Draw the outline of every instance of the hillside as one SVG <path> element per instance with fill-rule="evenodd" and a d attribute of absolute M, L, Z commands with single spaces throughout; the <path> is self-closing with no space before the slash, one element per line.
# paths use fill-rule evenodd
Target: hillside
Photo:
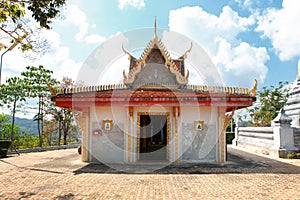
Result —
<path fill-rule="evenodd" d="M 32 133 L 34 135 L 38 135 L 37 122 L 32 120 L 33 119 L 21 118 L 16 117 L 15 120 L 15 124 L 19 126 L 20 130 L 20 132 L 25 131 L 27 134 Z"/>

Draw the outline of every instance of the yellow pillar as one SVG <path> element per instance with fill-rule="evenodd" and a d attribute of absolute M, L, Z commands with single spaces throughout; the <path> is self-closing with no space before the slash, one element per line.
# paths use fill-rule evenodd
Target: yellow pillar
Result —
<path fill-rule="evenodd" d="M 230 122 L 234 114 L 235 108 L 234 108 L 232 112 L 225 115 L 225 108 L 223 109 L 219 108 L 219 122 L 218 147 L 218 163 L 224 163 L 226 160 L 226 129 Z"/>
<path fill-rule="evenodd" d="M 218 145 L 218 155 L 217 162 L 220 163 L 224 163 L 222 162 L 223 158 L 223 145 L 224 147 L 223 140 L 223 130 L 225 115 L 225 110 L 221 108 L 219 108 L 218 115 L 218 139 L 217 137 Z"/>
<path fill-rule="evenodd" d="M 173 132 L 175 136 L 175 159 L 174 159 L 176 163 L 179 163 L 179 136 L 178 123 L 180 122 L 178 122 L 180 111 L 179 112 L 179 107 L 173 107 L 173 122 L 174 132 Z"/>
<path fill-rule="evenodd" d="M 134 143 L 130 140 L 132 140 L 132 135 L 131 137 L 133 125 L 133 107 L 128 107 L 128 114 L 129 118 L 128 116 L 127 133 L 127 161 L 128 163 L 132 162 L 132 143 Z"/>
<path fill-rule="evenodd" d="M 82 111 L 81 115 L 77 116 L 76 115 L 76 120 L 81 128 L 82 132 L 82 142 L 81 146 L 82 158 L 81 158 L 83 162 L 85 162 L 89 161 L 89 140 L 88 142 L 89 135 L 88 137 L 89 131 L 89 120 L 90 122 L 89 110 L 90 109 L 86 108 Z"/>

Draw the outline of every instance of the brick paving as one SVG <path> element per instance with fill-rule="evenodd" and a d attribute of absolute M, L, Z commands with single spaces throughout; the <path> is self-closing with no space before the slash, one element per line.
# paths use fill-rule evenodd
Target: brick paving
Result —
<path fill-rule="evenodd" d="M 0 199 L 55 199 L 59 200 L 66 199 L 179 199 L 291 199 L 300 199 L 300 160 L 271 159 L 270 157 L 266 156 L 248 153 L 239 149 L 230 147 L 228 149 L 229 153 L 229 162 L 223 165 L 201 164 L 186 164 L 172 165 L 154 172 L 144 173 L 131 173 L 135 170 L 142 169 L 150 169 L 152 165 L 147 163 L 136 165 L 121 165 L 126 169 L 131 169 L 132 171 L 122 172 L 98 163 L 82 163 L 76 149 L 60 150 L 44 152 L 22 154 L 19 156 L 15 155 L 4 159 L 0 159 Z"/>

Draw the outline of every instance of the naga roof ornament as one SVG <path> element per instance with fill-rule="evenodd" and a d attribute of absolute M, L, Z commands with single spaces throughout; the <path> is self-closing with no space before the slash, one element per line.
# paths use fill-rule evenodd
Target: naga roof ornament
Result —
<path fill-rule="evenodd" d="M 192 51 L 192 47 L 193 45 L 191 41 L 191 45 L 189 49 L 187 50 L 186 51 L 180 58 L 182 58 L 184 61 L 187 57 L 187 53 L 190 53 L 191 49 Z"/>

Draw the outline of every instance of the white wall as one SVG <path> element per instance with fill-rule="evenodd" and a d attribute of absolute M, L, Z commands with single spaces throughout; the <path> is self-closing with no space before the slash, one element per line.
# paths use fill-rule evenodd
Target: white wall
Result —
<path fill-rule="evenodd" d="M 181 113 L 180 120 L 181 118 L 180 129 L 180 139 L 179 137 L 180 145 L 179 143 L 180 149 L 181 161 L 186 162 L 217 162 L 218 127 L 218 107 L 181 107 Z M 205 126 L 203 131 L 194 131 L 194 121 L 204 121 Z"/>
<path fill-rule="evenodd" d="M 179 132 L 179 139 L 178 152 L 180 157 L 180 161 L 185 162 L 216 162 L 218 157 L 218 144 L 218 107 L 181 107 L 180 112 L 178 128 Z M 129 124 L 128 107 L 115 107 L 111 110 L 110 106 L 102 107 L 91 108 L 90 113 L 91 118 L 90 122 L 90 152 L 92 156 L 92 160 L 96 161 L 111 163 L 118 163 L 127 162 L 127 132 Z M 173 122 L 173 107 L 152 106 L 150 107 L 144 106 L 134 107 L 133 114 L 133 135 L 131 143 L 131 149 L 133 152 L 131 160 L 133 162 L 137 161 L 137 140 L 136 136 L 137 132 L 137 118 L 139 112 L 144 112 L 153 113 L 162 112 L 170 114 L 170 139 L 168 147 L 169 157 L 169 161 L 174 161 L 175 149 L 175 136 L 173 136 L 174 129 Z M 113 130 L 109 131 L 103 131 L 103 136 L 96 136 L 92 134 L 94 129 L 101 128 L 102 120 L 113 120 Z M 204 120 L 205 126 L 204 131 L 194 131 L 194 121 L 201 121 Z"/>
<path fill-rule="evenodd" d="M 128 107 L 113 107 L 113 109 L 109 106 L 105 107 L 101 107 L 91 108 L 90 112 L 91 118 L 90 123 L 91 121 L 90 127 L 91 126 L 90 130 L 91 142 L 90 140 L 91 146 L 91 152 L 92 160 L 97 161 L 111 163 L 121 163 L 126 161 L 124 157 L 126 152 L 125 148 L 126 136 L 126 119 L 128 111 Z M 96 136 L 92 134 L 93 130 L 97 129 L 101 129 L 102 121 L 104 120 L 113 120 L 113 127 L 111 131 L 103 131 L 103 136 Z"/>

